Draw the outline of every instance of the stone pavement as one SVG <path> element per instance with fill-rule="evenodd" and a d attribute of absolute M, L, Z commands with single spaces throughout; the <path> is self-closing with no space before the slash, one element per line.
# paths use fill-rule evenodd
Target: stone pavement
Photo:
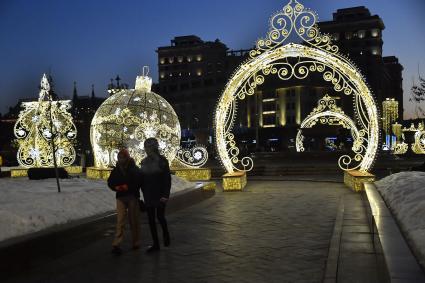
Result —
<path fill-rule="evenodd" d="M 345 196 L 358 199 L 361 197 L 349 191 L 343 184 L 334 182 L 288 181 L 249 181 L 245 192 L 225 193 L 218 191 L 213 197 L 202 202 L 168 215 L 168 219 L 172 238 L 171 247 L 162 249 L 159 254 L 149 255 L 141 251 L 131 251 L 128 237 L 123 245 L 124 253 L 118 257 L 109 254 L 114 227 L 107 228 L 99 239 L 89 245 L 59 257 L 53 261 L 10 278 L 5 282 L 70 282 L 74 283 L 87 282 L 272 282 L 321 282 L 324 277 L 328 252 L 340 201 Z M 151 242 L 145 218 L 143 224 L 143 240 L 146 245 Z M 357 213 L 354 208 L 350 213 Z"/>

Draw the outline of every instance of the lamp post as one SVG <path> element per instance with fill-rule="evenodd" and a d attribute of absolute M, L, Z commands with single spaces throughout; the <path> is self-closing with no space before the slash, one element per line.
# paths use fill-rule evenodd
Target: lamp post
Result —
<path fill-rule="evenodd" d="M 56 149 L 54 140 L 56 136 L 56 134 L 54 130 L 53 120 L 52 113 L 52 101 L 50 96 L 49 98 L 49 107 L 50 125 L 51 139 L 51 143 L 53 158 L 53 162 L 58 191 L 60 193 L 61 191 L 58 173 L 57 163 L 56 156 Z"/>

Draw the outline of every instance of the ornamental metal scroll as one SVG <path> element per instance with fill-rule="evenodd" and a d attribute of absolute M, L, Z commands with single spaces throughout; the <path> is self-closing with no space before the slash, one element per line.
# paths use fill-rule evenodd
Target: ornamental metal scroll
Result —
<path fill-rule="evenodd" d="M 41 81 L 38 101 L 21 103 L 23 108 L 14 127 L 14 133 L 19 144 L 19 148 L 17 154 L 17 160 L 20 165 L 27 168 L 36 167 L 51 167 L 54 165 L 53 158 L 55 153 L 58 166 L 68 166 L 72 165 L 76 157 L 76 153 L 74 147 L 74 143 L 77 136 L 77 131 L 71 115 L 68 111 L 72 105 L 70 100 L 53 101 L 50 92 L 50 86 L 46 75 L 44 74 Z M 52 138 L 56 148 L 54 154 L 52 146 Z"/>
<path fill-rule="evenodd" d="M 319 123 L 324 125 L 341 126 L 346 129 L 349 129 L 353 138 L 353 142 L 352 151 L 356 154 L 365 150 L 364 145 L 364 138 L 365 134 L 363 130 L 359 131 L 353 120 L 343 112 L 341 108 L 336 105 L 335 99 L 326 94 L 323 98 L 319 100 L 318 105 L 302 122 L 296 137 L 296 150 L 301 153 L 305 150 L 303 146 L 304 137 L 302 134 L 302 129 L 306 128 L 310 128 Z M 344 164 L 344 160 L 347 160 L 347 155 L 342 155 L 339 159 L 340 166 Z"/>
<path fill-rule="evenodd" d="M 200 145 L 196 145 L 191 148 L 183 148 L 181 147 L 177 150 L 176 155 L 176 159 L 178 162 L 177 166 L 181 165 L 180 166 L 188 168 L 199 168 L 203 166 L 208 160 L 208 152 L 206 148 L 204 146 Z"/>
<path fill-rule="evenodd" d="M 338 52 L 338 47 L 332 44 L 331 39 L 328 35 L 322 35 L 317 28 L 317 15 L 295 0 L 291 0 L 285 7 L 270 19 L 270 29 L 267 38 L 258 40 L 255 48 L 249 52 L 250 58 L 242 64 L 234 73 L 228 82 L 219 100 L 215 113 L 214 127 L 217 150 L 222 163 L 228 172 L 241 171 L 250 171 L 253 167 L 253 160 L 249 157 L 239 157 L 239 152 L 232 129 L 235 121 L 237 100 L 254 94 L 257 86 L 264 84 L 266 76 L 273 75 L 284 81 L 292 79 L 304 79 L 311 73 L 318 73 L 322 75 L 323 80 L 332 84 L 335 91 L 353 97 L 357 128 L 362 137 L 358 152 L 354 152 L 353 156 L 344 156 L 339 161 L 339 166 L 344 170 L 358 169 L 362 171 L 370 170 L 375 159 L 379 141 L 379 124 L 378 113 L 372 93 L 359 70 L 350 60 Z M 292 43 L 284 44 L 291 33 L 296 35 L 304 41 L 304 45 Z"/>

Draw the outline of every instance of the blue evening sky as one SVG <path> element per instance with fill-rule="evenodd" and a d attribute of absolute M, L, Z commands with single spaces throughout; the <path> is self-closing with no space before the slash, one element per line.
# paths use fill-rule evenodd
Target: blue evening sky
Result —
<path fill-rule="evenodd" d="M 55 81 L 57 93 L 62 96 L 72 96 L 73 81 L 77 81 L 79 95 L 89 95 L 93 83 L 97 96 L 106 96 L 106 87 L 110 79 L 118 74 L 132 87 L 136 76 L 140 72 L 143 65 L 149 65 L 154 81 L 157 81 L 157 56 L 155 52 L 157 47 L 167 45 L 174 36 L 194 34 L 205 40 L 214 40 L 218 38 L 232 49 L 246 49 L 252 47 L 257 39 L 265 34 L 268 28 L 268 20 L 271 14 L 280 9 L 286 4 L 287 0 L 217 0 L 213 1 L 199 0 L 157 0 L 153 1 L 137 0 L 116 1 L 104 0 L 0 0 L 0 112 L 5 113 L 8 107 L 16 104 L 18 98 L 35 97 L 39 94 L 37 88 L 43 72 L 51 71 Z M 417 79 L 418 65 L 422 74 L 425 75 L 425 0 L 305 0 L 301 3 L 319 13 L 319 20 L 330 20 L 335 9 L 363 5 L 370 9 L 372 14 L 378 14 L 384 21 L 386 28 L 383 34 L 384 44 L 384 55 L 396 55 L 404 67 L 405 117 L 412 117 L 412 109 L 407 102 L 413 79 Z"/>

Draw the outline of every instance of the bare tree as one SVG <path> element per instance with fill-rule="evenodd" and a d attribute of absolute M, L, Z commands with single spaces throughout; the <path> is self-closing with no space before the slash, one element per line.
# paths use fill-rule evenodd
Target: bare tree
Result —
<path fill-rule="evenodd" d="M 425 80 L 423 77 L 419 76 L 419 80 L 418 84 L 414 84 L 411 89 L 411 96 L 409 100 L 411 102 L 415 103 L 415 110 L 416 118 L 424 118 L 425 116 L 425 109 L 421 106 L 421 102 L 425 101 Z"/>

